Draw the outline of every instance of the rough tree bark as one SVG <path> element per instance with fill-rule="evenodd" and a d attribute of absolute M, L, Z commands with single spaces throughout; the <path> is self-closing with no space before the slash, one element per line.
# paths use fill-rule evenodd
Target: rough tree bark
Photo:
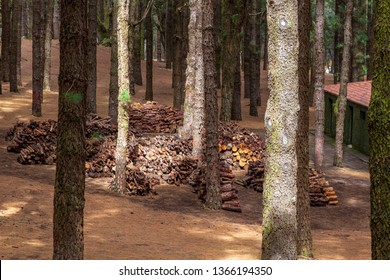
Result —
<path fill-rule="evenodd" d="M 54 0 L 48 0 L 47 3 L 46 9 L 47 13 L 47 17 L 45 25 L 45 44 L 44 49 L 45 47 L 44 67 L 44 71 L 43 86 L 44 90 L 50 91 L 51 89 L 51 84 L 50 80 L 51 72 L 51 53 L 52 31 L 53 22 L 54 4 Z"/>
<path fill-rule="evenodd" d="M 240 121 L 242 120 L 241 107 L 241 67 L 240 56 L 240 52 L 239 52 L 234 56 L 236 56 L 234 69 L 233 84 L 232 98 L 231 113 L 231 120 L 235 120 Z"/>
<path fill-rule="evenodd" d="M 97 74 L 97 65 L 96 67 L 97 59 L 96 57 L 97 53 L 97 0 L 88 0 L 88 40 L 89 44 L 88 45 L 88 79 L 87 102 L 87 113 L 96 113 L 97 110 L 96 105 L 97 100 L 96 99 Z"/>
<path fill-rule="evenodd" d="M 166 2 L 165 29 L 165 58 L 166 66 L 164 66 L 168 69 L 171 69 L 173 60 L 174 52 L 173 42 L 174 40 L 174 13 L 175 15 L 174 9 L 175 5 L 174 0 L 167 0 Z"/>
<path fill-rule="evenodd" d="M 351 25 L 352 19 L 353 4 L 354 0 L 347 0 L 346 5 L 345 15 L 344 36 L 344 40 L 343 57 L 341 71 L 340 88 L 339 95 L 337 101 L 336 122 L 336 143 L 334 159 L 333 165 L 340 167 L 344 166 L 343 165 L 343 144 L 344 128 L 345 114 L 347 103 L 347 84 L 348 84 L 350 68 L 349 69 L 350 56 L 350 52 L 352 37 L 352 29 Z"/>
<path fill-rule="evenodd" d="M 133 53 L 134 56 L 133 75 L 132 75 L 134 83 L 137 85 L 143 85 L 142 77 L 141 60 L 141 40 L 142 24 L 138 24 L 134 29 L 134 49 Z M 140 0 L 135 0 L 134 7 L 135 8 L 134 13 L 136 14 L 135 21 L 139 21 L 141 16 L 141 11 L 140 7 L 141 5 Z"/>
<path fill-rule="evenodd" d="M 216 84 L 217 88 L 221 88 L 221 38 L 220 40 L 221 33 L 222 9 L 222 0 L 214 0 L 213 3 L 213 10 L 214 16 L 213 20 L 214 30 L 214 39 L 216 67 Z"/>
<path fill-rule="evenodd" d="M 267 14 L 269 37 L 269 87 L 270 93 L 265 116 L 266 138 L 266 151 L 267 155 L 263 199 L 262 259 L 297 259 L 297 214 L 296 210 L 297 190 L 297 170 L 296 143 L 299 105 L 298 54 L 298 1 L 267 1 Z"/>
<path fill-rule="evenodd" d="M 183 126 L 180 130 L 180 136 L 184 138 L 189 138 L 192 136 L 193 140 L 192 155 L 202 163 L 203 157 L 203 141 L 204 137 L 203 133 L 204 125 L 204 75 L 203 52 L 202 29 L 202 0 L 189 0 L 190 18 L 188 29 L 189 46 L 187 58 L 186 81 L 185 92 L 186 94 L 184 106 Z"/>
<path fill-rule="evenodd" d="M 206 147 L 206 170 L 205 172 L 206 188 L 205 207 L 212 209 L 220 209 L 222 204 L 220 193 L 219 153 L 218 152 L 218 106 L 217 101 L 216 78 L 215 45 L 215 34 L 213 26 L 213 5 L 211 0 L 203 0 L 203 55 L 204 77 L 205 112 Z"/>
<path fill-rule="evenodd" d="M 60 38 L 60 60 L 59 91 L 56 162 L 56 174 L 54 196 L 53 239 L 53 259 L 83 259 L 84 251 L 83 224 L 83 214 L 85 202 L 84 196 L 85 186 L 85 170 L 86 150 L 85 146 L 86 114 L 87 70 L 87 9 L 86 0 L 61 0 L 61 18 L 62 22 Z"/>
<path fill-rule="evenodd" d="M 2 36 L 1 41 L 2 45 L 1 49 L 2 49 L 1 55 L 2 67 L 2 75 L 3 73 L 2 80 L 5 82 L 9 82 L 9 74 L 10 70 L 9 67 L 10 61 L 9 61 L 10 39 L 10 12 L 9 1 L 5 0 L 1 1 L 2 24 Z"/>
<path fill-rule="evenodd" d="M 260 18 L 258 8 L 258 4 L 257 0 L 251 0 L 251 7 L 250 24 L 251 28 L 250 30 L 251 34 L 249 43 L 250 57 L 251 62 L 250 65 L 250 111 L 250 115 L 256 117 L 258 116 L 257 107 L 261 105 L 260 92 L 260 38 L 260 31 L 259 24 Z"/>
<path fill-rule="evenodd" d="M 12 14 L 10 39 L 9 60 L 9 76 L 10 88 L 10 92 L 18 92 L 17 65 L 18 48 L 19 36 L 20 36 L 19 29 L 19 24 L 20 16 L 19 12 L 20 0 L 12 0 Z"/>
<path fill-rule="evenodd" d="M 145 23 L 146 51 L 146 85 L 145 100 L 149 100 L 152 101 L 153 99 L 153 24 L 152 13 L 152 9 L 153 8 L 149 9 L 148 13 L 145 19 Z"/>
<path fill-rule="evenodd" d="M 297 222 L 298 236 L 297 251 L 299 257 L 306 258 L 313 258 L 312 247 L 312 237 L 311 232 L 310 209 L 309 184 L 308 167 L 309 169 L 309 101 L 310 83 L 309 79 L 310 65 L 310 58 L 307 54 L 307 50 L 310 50 L 310 36 L 311 14 L 311 0 L 298 0 L 298 6 L 299 14 L 298 18 L 299 36 L 299 64 L 298 68 L 299 82 L 299 103 L 300 108 L 298 118 L 298 125 L 296 145 L 297 161 L 298 165 L 297 174 Z"/>
<path fill-rule="evenodd" d="M 315 35 L 315 47 L 314 64 L 315 68 L 314 85 L 314 99 L 316 115 L 315 138 L 315 167 L 319 172 L 323 172 L 324 144 L 324 134 L 325 112 L 324 89 L 324 78 L 325 74 L 324 65 L 325 54 L 324 35 L 325 20 L 324 19 L 324 0 L 317 0 L 316 3 Z"/>
<path fill-rule="evenodd" d="M 38 117 L 42 116 L 41 105 L 43 98 L 43 86 L 44 64 L 44 55 L 45 33 L 45 27 L 46 13 L 41 12 L 46 10 L 45 0 L 37 0 L 33 2 L 33 55 L 32 61 L 33 67 L 33 85 L 32 108 L 32 115 Z"/>
<path fill-rule="evenodd" d="M 111 118 L 111 124 L 117 124 L 118 114 L 118 57 L 117 34 L 117 23 L 116 19 L 117 15 L 117 3 L 113 4 L 112 13 L 113 15 L 111 19 L 112 20 L 111 27 L 112 25 L 111 32 L 111 56 L 110 63 L 111 61 L 110 70 L 110 75 L 109 96 L 109 104 L 108 113 Z"/>
<path fill-rule="evenodd" d="M 126 179 L 126 164 L 128 139 L 129 121 L 129 116 L 127 108 L 131 100 L 130 91 L 129 68 L 129 10 L 130 0 L 117 1 L 117 33 L 118 55 L 118 86 L 119 90 L 118 99 L 118 132 L 116 148 L 116 167 L 114 180 L 111 187 L 112 190 L 122 193 L 126 191 L 127 184 Z"/>
<path fill-rule="evenodd" d="M 54 6 L 53 17 L 53 39 L 57 39 L 59 38 L 60 30 L 60 22 L 61 24 L 60 15 L 60 0 L 55 0 Z"/>
<path fill-rule="evenodd" d="M 371 243 L 372 259 L 377 260 L 390 260 L 390 132 L 390 90 L 389 86 L 390 74 L 390 24 L 390 5 L 389 1 L 383 0 L 376 0 L 376 18 L 374 28 L 373 59 L 372 64 L 373 66 L 372 94 L 368 112 L 368 121 L 370 148 L 370 161 L 369 165 L 371 186 L 370 190 L 371 198 Z"/>

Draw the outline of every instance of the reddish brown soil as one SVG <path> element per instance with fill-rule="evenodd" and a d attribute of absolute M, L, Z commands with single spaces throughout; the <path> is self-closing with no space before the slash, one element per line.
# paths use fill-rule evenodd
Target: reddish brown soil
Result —
<path fill-rule="evenodd" d="M 85 259 L 258 259 L 261 255 L 261 226 L 262 214 L 261 207 L 262 195 L 240 187 L 239 194 L 242 204 L 243 213 L 204 210 L 189 186 L 158 186 L 158 195 L 151 197 L 124 197 L 107 191 L 108 179 L 87 179 L 85 218 Z M 19 121 L 27 121 L 31 118 L 31 41 L 23 40 L 23 86 L 18 94 L 10 94 L 8 84 L 3 85 L 3 94 L 0 99 L 0 259 L 50 259 L 52 255 L 52 220 L 53 188 L 55 176 L 55 166 L 23 166 L 16 162 L 16 155 L 5 152 L 7 144 L 3 139 L 7 129 Z M 341 203 L 337 206 L 311 208 L 313 240 L 315 259 L 370 259 L 369 206 L 369 176 L 365 157 L 350 150 L 346 151 L 346 167 L 342 169 L 331 167 L 333 146 L 328 138 L 325 155 L 326 173 L 331 184 L 335 189 Z M 107 105 L 109 78 L 110 52 L 108 48 L 98 47 L 98 114 L 107 115 Z M 59 44 L 53 41 L 52 76 L 53 91 L 45 93 L 42 119 L 56 119 L 57 111 L 57 80 L 59 60 L 58 50 Z M 172 101 L 171 71 L 164 68 L 164 64 L 156 62 L 154 70 L 154 92 L 156 100 L 170 105 Z M 263 71 L 262 76 L 262 106 L 260 110 L 261 116 L 256 118 L 248 116 L 249 100 L 243 100 L 243 117 L 242 126 L 258 130 L 261 135 L 263 126 L 262 121 L 265 108 L 266 79 Z M 145 87 L 138 87 L 134 101 L 142 101 L 145 91 Z"/>

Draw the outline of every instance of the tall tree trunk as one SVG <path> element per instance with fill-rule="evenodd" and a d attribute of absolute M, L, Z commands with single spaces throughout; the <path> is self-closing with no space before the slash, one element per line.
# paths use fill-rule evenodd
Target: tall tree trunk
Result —
<path fill-rule="evenodd" d="M 137 85 L 143 85 L 142 77 L 141 60 L 141 53 L 142 51 L 141 46 L 141 42 L 142 24 L 138 24 L 138 25 L 134 27 L 134 52 L 133 50 L 134 55 L 133 72 L 132 76 L 133 78 L 133 82 Z M 134 7 L 135 8 L 134 12 L 136 16 L 135 21 L 139 21 L 141 16 L 141 4 L 140 0 L 135 0 Z"/>
<path fill-rule="evenodd" d="M 31 37 L 31 1 L 22 1 L 22 33 L 21 33 L 24 38 L 26 38 L 30 39 Z"/>
<path fill-rule="evenodd" d="M 146 35 L 145 33 L 146 41 L 146 85 L 145 100 L 153 100 L 153 28 L 152 11 L 152 7 L 148 12 L 148 13 L 145 19 L 145 23 Z"/>
<path fill-rule="evenodd" d="M 367 34 L 368 40 L 366 46 L 366 52 L 367 56 L 366 60 L 367 68 L 367 80 L 372 80 L 373 76 L 373 66 L 372 62 L 373 54 L 373 48 L 372 44 L 374 37 L 373 39 L 373 35 L 374 17 L 375 19 L 374 12 L 374 6 L 375 0 L 368 0 L 367 3 L 368 3 L 367 10 Z"/>
<path fill-rule="evenodd" d="M 296 145 L 297 161 L 298 165 L 297 174 L 297 222 L 298 236 L 297 251 L 299 256 L 306 258 L 313 258 L 310 213 L 309 180 L 308 172 L 309 164 L 309 102 L 310 82 L 309 78 L 310 66 L 310 58 L 307 54 L 307 50 L 310 50 L 311 1 L 312 0 L 298 0 L 298 7 L 299 13 L 298 17 L 299 39 L 299 63 L 298 67 L 299 83 L 299 107 L 298 124 Z"/>
<path fill-rule="evenodd" d="M 61 23 L 60 14 L 60 0 L 55 0 L 53 15 L 53 39 L 58 39 L 60 34 L 60 27 Z"/>
<path fill-rule="evenodd" d="M 96 67 L 97 59 L 96 57 L 97 53 L 97 0 L 88 0 L 88 40 L 89 44 L 88 45 L 88 79 L 87 102 L 87 113 L 97 113 L 96 102 L 97 102 L 96 98 L 97 76 L 97 65 Z"/>
<path fill-rule="evenodd" d="M 21 54 L 22 34 L 22 21 L 23 9 L 23 5 L 25 5 L 24 1 L 19 1 L 19 14 L 18 27 L 17 46 L 17 82 L 18 86 L 22 86 L 21 69 Z"/>
<path fill-rule="evenodd" d="M 41 105 L 43 98 L 43 86 L 44 64 L 44 54 L 45 32 L 45 19 L 46 13 L 41 12 L 46 10 L 45 0 L 36 0 L 33 4 L 33 57 L 32 61 L 33 67 L 33 85 L 32 108 L 32 115 L 38 117 L 42 116 Z"/>
<path fill-rule="evenodd" d="M 269 23 L 265 22 L 265 27 L 264 42 L 265 40 L 264 44 L 263 61 L 263 69 L 264 71 L 268 70 L 268 24 Z"/>
<path fill-rule="evenodd" d="M 234 76 L 233 78 L 234 80 L 232 96 L 231 115 L 231 120 L 235 120 L 239 121 L 242 120 L 241 107 L 241 67 L 240 58 L 240 54 L 239 51 L 236 55 L 236 62 L 234 70 Z"/>
<path fill-rule="evenodd" d="M 390 156 L 390 90 L 389 86 L 390 74 L 390 24 L 390 5 L 389 1 L 383 0 L 377 0 L 375 11 L 376 18 L 374 28 L 373 57 L 372 65 L 374 66 L 373 72 L 372 89 L 372 94 L 368 112 L 368 123 L 370 147 L 370 159 L 369 163 L 371 187 L 370 189 L 371 199 L 371 251 L 373 260 L 390 260 Z"/>
<path fill-rule="evenodd" d="M 340 65 L 341 65 L 342 34 L 343 33 L 342 28 L 341 19 L 342 21 L 341 9 L 341 5 L 343 0 L 335 0 L 335 17 L 337 20 L 335 24 L 334 43 L 334 48 L 333 69 L 333 79 L 334 84 L 337 84 L 340 80 L 340 73 L 341 69 Z"/>
<path fill-rule="evenodd" d="M 251 0 L 251 13 L 250 24 L 251 28 L 250 30 L 251 34 L 250 45 L 250 61 L 251 59 L 250 68 L 251 66 L 250 75 L 250 116 L 258 117 L 257 106 L 261 106 L 260 91 L 260 36 L 259 17 L 258 4 L 257 0 Z"/>
<path fill-rule="evenodd" d="M 344 36 L 344 42 L 343 57 L 341 73 L 340 88 L 338 99 L 337 98 L 338 109 L 336 113 L 336 143 L 334 161 L 334 165 L 339 167 L 343 167 L 343 146 L 344 126 L 345 114 L 347 103 L 347 88 L 349 73 L 350 52 L 352 32 L 352 28 L 351 23 L 352 19 L 353 3 L 354 0 L 347 0 L 345 15 Z"/>
<path fill-rule="evenodd" d="M 213 3 L 213 12 L 214 16 L 213 20 L 214 30 L 214 43 L 215 51 L 216 59 L 215 57 L 216 63 L 216 84 L 217 88 L 221 88 L 221 38 L 220 40 L 221 32 L 222 10 L 222 0 L 214 0 Z"/>
<path fill-rule="evenodd" d="M 211 0 L 203 0 L 203 52 L 204 74 L 205 115 L 206 145 L 206 168 L 205 172 L 206 188 L 205 207 L 212 209 L 220 209 L 222 203 L 220 193 L 220 174 L 219 170 L 218 135 L 218 110 L 216 84 L 215 75 L 216 77 L 215 46 L 215 33 L 213 27 L 213 8 Z"/>
<path fill-rule="evenodd" d="M 173 59 L 174 55 L 174 45 L 173 47 L 174 41 L 174 21 L 175 15 L 174 17 L 175 12 L 174 7 L 175 9 L 175 0 L 167 0 L 166 3 L 165 27 L 165 58 L 166 66 L 164 66 L 168 69 L 172 68 Z"/>
<path fill-rule="evenodd" d="M 364 80 L 365 74 L 364 70 L 365 64 L 365 40 L 363 36 L 367 35 L 366 28 L 366 23 L 365 12 L 366 8 L 365 1 L 359 0 L 354 0 L 354 8 L 352 20 L 352 45 L 351 58 L 352 64 L 351 73 L 352 79 L 351 81 L 355 82 Z"/>
<path fill-rule="evenodd" d="M 87 5 L 85 0 L 61 0 L 61 16 L 62 24 L 60 38 L 60 60 L 58 118 L 57 135 L 56 168 L 56 174 L 54 194 L 53 241 L 53 259 L 83 259 L 84 251 L 83 224 L 85 199 L 84 200 L 85 182 L 85 166 L 86 154 L 85 141 L 86 119 L 87 71 Z"/>
<path fill-rule="evenodd" d="M 182 36 L 183 39 L 181 53 L 180 55 L 181 59 L 180 58 L 181 64 L 181 89 L 180 91 L 181 97 L 180 96 L 181 106 L 183 106 L 185 101 L 185 97 L 186 77 L 187 61 L 186 59 L 182 59 L 183 57 L 187 57 L 189 47 L 188 28 L 189 23 L 190 19 L 189 4 L 189 0 L 185 0 L 183 1 L 182 12 L 183 19 L 182 24 L 183 24 L 182 31 L 183 31 Z"/>
<path fill-rule="evenodd" d="M 204 125 L 204 75 L 203 52 L 202 27 L 202 10 L 201 1 L 197 0 L 189 0 L 190 18 L 188 29 L 189 47 L 187 56 L 186 83 L 185 90 L 186 94 L 184 106 L 183 126 L 180 130 L 180 136 L 184 138 L 188 138 L 192 137 L 193 140 L 192 155 L 201 162 L 203 161 L 203 141 L 204 137 L 203 133 Z"/>
<path fill-rule="evenodd" d="M 13 0 L 12 3 L 12 23 L 10 37 L 9 61 L 9 74 L 10 88 L 10 92 L 18 92 L 17 71 L 17 58 L 19 35 L 20 37 L 19 30 L 19 7 L 20 3 L 19 0 Z"/>
<path fill-rule="evenodd" d="M 320 172 L 323 172 L 324 144 L 324 134 L 325 112 L 324 87 L 324 62 L 325 56 L 324 33 L 325 22 L 324 17 L 324 0 L 316 0 L 315 38 L 315 48 L 314 63 L 315 67 L 314 88 L 314 99 L 316 114 L 315 141 L 315 159 L 314 161 L 316 169 Z"/>
<path fill-rule="evenodd" d="M 156 35 L 156 51 L 157 61 L 160 62 L 162 61 L 162 52 L 161 37 L 161 33 L 157 28 Z"/>
<path fill-rule="evenodd" d="M 44 77 L 43 84 L 44 90 L 50 91 L 51 89 L 51 84 L 50 80 L 51 72 L 51 50 L 52 32 L 53 22 L 54 4 L 54 0 L 48 0 L 47 3 L 47 17 L 45 29 L 45 47 L 44 68 Z"/>
<path fill-rule="evenodd" d="M 240 49 L 240 33 L 244 18 L 244 13 L 246 6 L 246 1 L 244 0 L 237 1 L 227 0 L 222 0 L 222 29 L 224 34 L 222 44 L 222 58 L 223 56 L 222 65 L 222 94 L 220 118 L 221 121 L 227 121 L 231 120 L 232 104 L 234 87 L 236 63 L 237 55 Z"/>
<path fill-rule="evenodd" d="M 8 0 L 5 0 L 1 1 L 2 23 L 2 36 L 1 40 L 2 44 L 1 50 L 2 50 L 1 54 L 2 68 L 2 75 L 3 73 L 2 80 L 5 82 L 9 82 L 10 68 L 9 70 L 10 60 L 9 56 L 10 44 L 10 27 L 11 29 L 10 22 L 10 11 L 9 2 Z"/>
<path fill-rule="evenodd" d="M 183 0 L 177 0 L 175 10 L 176 10 L 175 33 L 174 55 L 173 76 L 174 93 L 173 100 L 173 108 L 180 110 L 182 102 L 181 100 L 182 96 L 181 92 L 183 87 L 182 84 L 182 74 L 181 59 L 181 55 L 183 47 L 183 9 L 181 8 L 184 2 Z"/>
<path fill-rule="evenodd" d="M 298 1 L 267 1 L 269 36 L 269 89 L 270 93 L 265 116 L 266 138 L 266 151 L 267 155 L 263 199 L 262 259 L 297 259 L 297 214 L 296 210 L 297 188 L 297 174 L 296 141 L 298 125 L 299 101 L 298 57 L 299 53 L 298 32 Z M 286 46 L 285 49 L 279 46 Z"/>
<path fill-rule="evenodd" d="M 112 9 L 113 9 L 112 13 L 113 15 L 111 18 L 112 23 L 111 24 L 112 28 L 111 29 L 111 56 L 110 63 L 111 61 L 110 70 L 110 75 L 109 96 L 109 106 L 108 113 L 111 118 L 111 124 L 117 124 L 118 116 L 118 56 L 117 33 L 117 20 L 116 22 L 117 14 L 117 4 L 115 3 Z"/>
<path fill-rule="evenodd" d="M 251 70 L 251 53 L 250 49 L 251 37 L 251 27 L 250 17 L 252 17 L 248 14 L 253 12 L 248 9 L 245 10 L 246 14 L 245 15 L 244 28 L 243 26 L 244 31 L 244 35 L 242 47 L 243 57 L 243 62 L 244 82 L 244 98 L 250 98 L 250 94 Z M 248 7 L 251 7 L 250 3 L 251 5 L 252 0 L 247 0 L 248 2 Z"/>
<path fill-rule="evenodd" d="M 118 132 L 116 148 L 116 164 L 115 177 L 111 189 L 123 193 L 126 191 L 127 184 L 126 179 L 126 165 L 129 123 L 129 116 L 127 108 L 131 100 L 130 91 L 129 68 L 129 10 L 130 0 L 117 1 L 118 12 L 117 19 L 117 33 L 118 55 L 118 84 L 119 88 L 118 103 Z"/>

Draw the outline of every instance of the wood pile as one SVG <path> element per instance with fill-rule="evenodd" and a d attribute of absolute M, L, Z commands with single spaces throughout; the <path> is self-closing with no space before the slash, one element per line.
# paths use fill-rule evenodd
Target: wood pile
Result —
<path fill-rule="evenodd" d="M 338 199 L 336 193 L 332 187 L 330 187 L 328 182 L 325 178 L 324 174 L 320 174 L 315 169 L 311 168 L 309 170 L 309 186 L 310 206 L 315 206 L 338 205 Z M 249 164 L 247 175 L 241 179 L 235 181 L 237 185 L 238 184 L 247 188 L 253 189 L 258 192 L 263 192 L 264 173 L 265 169 L 264 165 L 264 161 L 254 161 Z"/>
<path fill-rule="evenodd" d="M 177 128 L 182 125 L 183 121 L 183 115 L 181 111 L 176 110 L 171 107 L 152 101 L 148 101 L 148 102 L 144 104 L 136 103 L 132 103 L 129 109 L 130 122 L 129 127 L 133 130 L 138 132 L 147 133 L 168 133 L 172 134 L 177 132 Z"/>
<path fill-rule="evenodd" d="M 241 212 L 240 202 L 238 196 L 238 190 L 234 186 L 235 175 L 232 172 L 231 166 L 222 160 L 220 163 L 220 192 L 222 203 L 222 209 L 228 211 Z M 193 171 L 189 178 L 189 183 L 193 188 L 195 193 L 197 193 L 199 199 L 204 202 L 206 194 L 206 185 L 204 167 L 198 168 Z"/>

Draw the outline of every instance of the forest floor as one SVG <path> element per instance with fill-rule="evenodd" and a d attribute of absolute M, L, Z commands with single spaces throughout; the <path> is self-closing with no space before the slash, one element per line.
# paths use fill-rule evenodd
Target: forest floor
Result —
<path fill-rule="evenodd" d="M 189 186 L 157 186 L 158 196 L 138 197 L 128 197 L 109 192 L 107 188 L 109 179 L 87 179 L 86 185 L 86 198 L 84 227 L 85 241 L 85 259 L 259 259 L 261 254 L 262 194 L 240 187 L 239 194 L 243 213 L 205 210 Z M 8 144 L 4 139 L 7 130 L 17 122 L 32 120 L 31 111 L 32 88 L 31 75 L 31 41 L 23 39 L 22 56 L 22 74 L 23 86 L 17 94 L 9 94 L 9 84 L 3 84 L 3 95 L 0 95 L 0 259 L 52 259 L 52 226 L 53 194 L 55 171 L 55 165 L 21 165 L 16 161 L 17 155 L 7 152 L 6 148 Z M 331 139 L 327 139 L 325 149 L 325 169 L 326 177 L 337 193 L 339 202 L 338 206 L 311 207 L 311 217 L 314 253 L 316 259 L 371 259 L 369 218 L 370 211 L 369 188 L 368 158 L 346 147 L 345 153 L 345 168 L 336 168 L 332 166 L 333 146 Z M 98 113 L 103 116 L 107 115 L 110 57 L 110 48 L 98 47 Z M 57 80 L 59 69 L 59 41 L 53 41 L 52 72 L 52 91 L 44 94 L 43 117 L 38 119 L 57 119 Z M 171 71 L 164 68 L 164 63 L 155 62 L 154 67 L 154 92 L 155 100 L 168 105 L 172 104 Z M 263 135 L 263 118 L 266 101 L 266 72 L 261 72 L 262 105 L 259 109 L 260 114 L 258 118 L 248 116 L 249 100 L 242 100 L 243 120 L 240 125 L 252 129 Z M 146 87 L 139 86 L 133 101 L 142 102 Z"/>

